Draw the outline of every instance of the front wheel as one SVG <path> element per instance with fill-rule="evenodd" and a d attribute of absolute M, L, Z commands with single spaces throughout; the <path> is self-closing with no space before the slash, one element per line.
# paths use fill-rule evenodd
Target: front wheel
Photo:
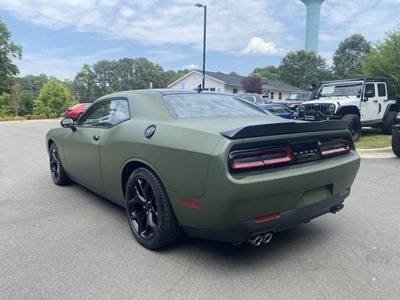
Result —
<path fill-rule="evenodd" d="M 165 189 L 161 181 L 154 172 L 146 168 L 138 168 L 132 172 L 127 183 L 125 196 L 126 204 L 126 212 L 132 232 L 137 241 L 143 246 L 148 249 L 156 249 L 170 244 L 176 241 L 180 237 L 181 229 L 173 211 L 172 207 Z"/>
<path fill-rule="evenodd" d="M 393 132 L 391 144 L 393 153 L 398 157 L 400 157 L 400 126 L 397 126 L 393 128 Z"/>
<path fill-rule="evenodd" d="M 53 182 L 57 185 L 62 186 L 72 183 L 70 179 L 66 173 L 62 165 L 56 145 L 53 142 L 50 146 L 49 150 L 50 156 L 50 169 Z"/>
<path fill-rule="evenodd" d="M 354 142 L 358 141 L 359 140 L 361 136 L 362 128 L 360 119 L 357 115 L 351 114 L 347 115 L 344 115 L 342 118 L 343 121 L 347 121 L 348 125 L 348 129 L 350 132 L 353 138 Z"/>

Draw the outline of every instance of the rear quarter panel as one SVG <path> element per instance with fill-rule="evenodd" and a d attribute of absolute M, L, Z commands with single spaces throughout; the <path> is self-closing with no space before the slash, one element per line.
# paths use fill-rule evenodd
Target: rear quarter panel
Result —
<path fill-rule="evenodd" d="M 212 134 L 170 125 L 165 123 L 156 123 L 157 129 L 152 138 L 145 140 L 144 133 L 147 127 L 154 124 L 147 120 L 137 121 L 128 121 L 107 131 L 102 141 L 100 152 L 100 157 L 105 190 L 110 199 L 124 206 L 124 199 L 121 176 L 124 166 L 131 162 L 139 162 L 151 168 L 160 178 L 168 192 L 173 191 L 201 198 L 204 192 L 210 155 L 222 137 Z"/>

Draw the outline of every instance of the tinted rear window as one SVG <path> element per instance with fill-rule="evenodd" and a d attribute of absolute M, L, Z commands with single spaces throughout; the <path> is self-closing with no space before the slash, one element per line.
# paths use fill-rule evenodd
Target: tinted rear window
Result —
<path fill-rule="evenodd" d="M 163 98 L 164 103 L 171 116 L 176 119 L 189 118 L 216 117 L 248 116 L 249 115 L 258 116 L 267 114 L 263 109 L 244 100 L 234 95 L 214 94 L 201 93 L 203 94 L 184 94 L 164 95 Z"/>

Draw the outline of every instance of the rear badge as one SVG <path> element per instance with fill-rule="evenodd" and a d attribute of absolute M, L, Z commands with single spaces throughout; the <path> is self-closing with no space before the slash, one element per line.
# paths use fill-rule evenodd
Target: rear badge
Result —
<path fill-rule="evenodd" d="M 154 134 L 156 130 L 156 125 L 151 125 L 147 128 L 146 129 L 144 133 L 145 139 L 147 139 L 147 140 L 151 138 Z"/>

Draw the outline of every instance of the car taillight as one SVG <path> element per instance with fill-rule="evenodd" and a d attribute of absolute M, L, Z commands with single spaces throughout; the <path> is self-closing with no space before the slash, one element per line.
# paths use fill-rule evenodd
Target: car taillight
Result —
<path fill-rule="evenodd" d="M 269 167 L 284 165 L 292 163 L 293 159 L 293 153 L 291 147 L 277 147 L 279 148 L 256 149 L 233 152 L 230 156 L 230 165 L 231 169 L 237 171 L 249 169 Z"/>
<path fill-rule="evenodd" d="M 334 139 L 336 140 L 319 141 L 319 146 L 320 152 L 322 157 L 327 157 L 341 154 L 348 153 L 350 150 L 350 141 L 346 139 Z"/>

